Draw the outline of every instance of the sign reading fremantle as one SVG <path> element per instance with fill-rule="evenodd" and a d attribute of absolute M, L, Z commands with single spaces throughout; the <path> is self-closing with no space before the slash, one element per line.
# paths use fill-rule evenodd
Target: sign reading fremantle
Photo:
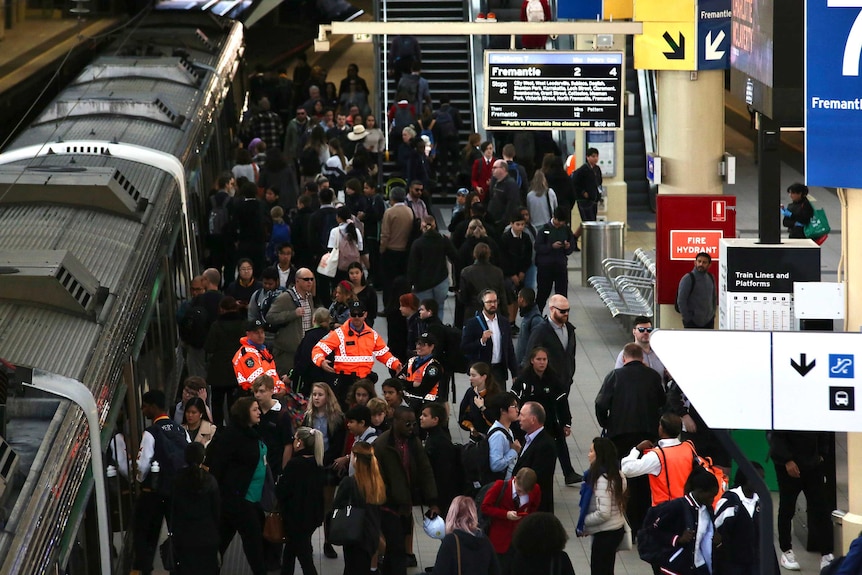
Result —
<path fill-rule="evenodd" d="M 484 112 L 484 125 L 486 129 L 530 130 L 565 129 L 618 129 L 622 128 L 623 54 L 619 52 L 571 52 L 517 51 L 495 52 L 490 51 L 486 53 L 485 72 L 486 105 Z"/>
<path fill-rule="evenodd" d="M 862 172 L 857 168 L 862 149 L 862 140 L 857 135 L 862 127 L 862 72 L 859 65 L 862 52 L 862 0 L 806 0 L 805 77 L 805 168 L 806 180 L 809 185 L 854 188 L 862 187 Z"/>

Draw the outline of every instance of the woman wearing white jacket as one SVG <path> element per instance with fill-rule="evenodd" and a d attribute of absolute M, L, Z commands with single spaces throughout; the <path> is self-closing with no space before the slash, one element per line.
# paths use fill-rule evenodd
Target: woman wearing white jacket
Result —
<path fill-rule="evenodd" d="M 620 473 L 616 449 L 612 441 L 606 438 L 595 438 L 588 453 L 590 467 L 584 475 L 584 481 L 581 488 L 580 513 L 577 529 L 577 536 L 593 535 L 591 552 L 591 575 L 613 575 L 616 553 L 625 535 L 625 498 L 626 480 Z"/>

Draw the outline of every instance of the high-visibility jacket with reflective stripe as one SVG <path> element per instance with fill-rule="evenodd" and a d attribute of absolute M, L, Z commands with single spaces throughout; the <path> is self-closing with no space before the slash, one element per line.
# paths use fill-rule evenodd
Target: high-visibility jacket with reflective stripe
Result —
<path fill-rule="evenodd" d="M 274 393 L 279 394 L 284 392 L 284 386 L 277 373 L 275 363 L 272 355 L 268 349 L 260 350 L 250 342 L 246 336 L 240 339 L 241 346 L 234 356 L 233 365 L 238 384 L 244 391 L 250 391 L 253 381 L 261 375 L 269 375 L 274 379 L 275 385 Z"/>
<path fill-rule="evenodd" d="M 695 451 L 690 442 L 683 442 L 674 446 L 660 448 L 656 447 L 654 450 L 659 458 L 662 468 L 657 476 L 650 474 L 649 480 L 652 497 L 652 502 L 654 506 L 669 500 L 685 496 L 685 484 L 692 470 L 695 455 Z"/>
<path fill-rule="evenodd" d="M 367 377 L 373 368 L 374 360 L 381 361 L 388 369 L 399 370 L 402 364 L 390 351 L 386 343 L 376 331 L 364 324 L 362 330 L 358 331 L 354 330 L 349 321 L 338 328 L 332 331 L 318 342 L 312 350 L 312 360 L 314 364 L 320 367 L 329 355 L 334 353 L 333 367 L 337 373 L 348 374 L 354 374 L 361 378 Z"/>

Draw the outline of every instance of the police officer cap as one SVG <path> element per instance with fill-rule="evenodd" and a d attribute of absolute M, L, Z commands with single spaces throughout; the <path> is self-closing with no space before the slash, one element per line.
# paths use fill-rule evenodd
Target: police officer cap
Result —
<path fill-rule="evenodd" d="M 263 329 L 265 327 L 265 323 L 262 320 L 257 319 L 253 320 L 246 321 L 246 331 L 255 331 L 259 329 Z"/>
<path fill-rule="evenodd" d="M 358 300 L 356 300 L 351 303 L 350 308 L 351 313 L 364 313 L 367 311 L 364 303 Z"/>
<path fill-rule="evenodd" d="M 431 334 L 426 332 L 421 334 L 417 339 L 417 343 L 436 346 L 437 344 L 436 338 Z"/>

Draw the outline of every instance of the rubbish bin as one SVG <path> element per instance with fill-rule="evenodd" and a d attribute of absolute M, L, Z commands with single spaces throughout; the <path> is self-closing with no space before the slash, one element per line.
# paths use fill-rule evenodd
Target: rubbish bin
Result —
<path fill-rule="evenodd" d="M 588 277 L 604 275 L 602 261 L 607 258 L 624 258 L 624 223 L 617 221 L 609 222 L 599 221 L 581 222 L 581 240 L 582 286 L 588 286 Z"/>

